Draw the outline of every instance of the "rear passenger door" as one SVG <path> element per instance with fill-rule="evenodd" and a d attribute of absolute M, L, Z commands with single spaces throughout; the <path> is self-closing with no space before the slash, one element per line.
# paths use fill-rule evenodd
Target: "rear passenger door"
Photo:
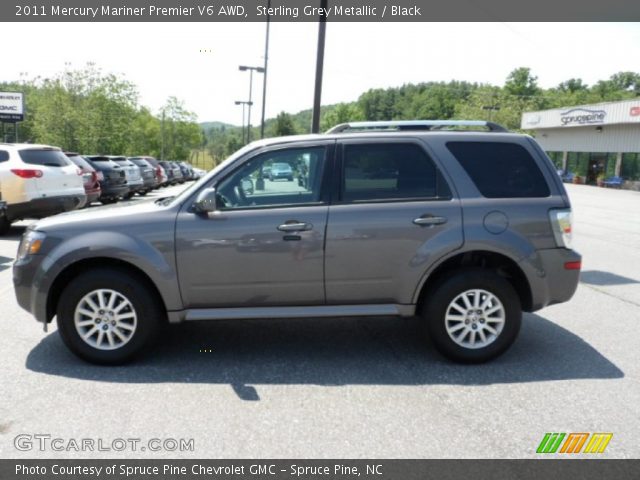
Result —
<path fill-rule="evenodd" d="M 367 304 L 380 303 L 411 304 L 414 293 L 424 273 L 433 262 L 447 253 L 460 247 L 463 242 L 461 208 L 439 167 L 420 141 L 412 138 L 392 139 L 343 140 L 338 142 L 337 174 L 334 179 L 333 200 L 329 210 L 326 240 L 325 271 L 326 298 L 328 304 Z"/>

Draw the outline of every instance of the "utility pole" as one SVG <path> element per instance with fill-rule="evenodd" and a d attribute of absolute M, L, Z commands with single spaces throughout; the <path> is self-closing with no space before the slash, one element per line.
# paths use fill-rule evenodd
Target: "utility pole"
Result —
<path fill-rule="evenodd" d="M 269 42 L 270 26 L 270 20 L 269 9 L 271 4 L 271 0 L 267 0 L 266 35 L 265 43 L 264 66 L 263 84 L 262 101 L 261 126 L 260 135 L 260 139 L 264 138 L 265 122 L 265 113 L 266 97 L 267 79 L 268 57 Z"/>
<path fill-rule="evenodd" d="M 321 97 L 323 70 L 324 56 L 326 27 L 326 18 L 322 13 L 319 17 L 318 41 L 317 52 L 315 86 L 312 119 L 311 133 L 319 133 L 320 127 L 320 115 Z M 321 0 L 321 12 L 327 11 L 327 6 L 328 0 Z"/>
<path fill-rule="evenodd" d="M 165 140 L 165 111 L 163 108 L 162 112 L 161 123 L 161 160 L 164 160 Z"/>

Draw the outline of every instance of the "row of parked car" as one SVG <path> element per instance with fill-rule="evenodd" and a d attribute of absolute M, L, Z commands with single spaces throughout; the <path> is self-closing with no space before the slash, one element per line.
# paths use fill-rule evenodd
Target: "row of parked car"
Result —
<path fill-rule="evenodd" d="M 143 196 L 152 190 L 197 179 L 204 173 L 185 162 L 171 161 L 160 161 L 148 156 L 131 157 L 108 155 L 83 155 L 73 152 L 63 152 L 60 148 L 43 145 L 21 144 L 0 144 L 0 200 L 6 201 L 6 209 L 0 217 L 0 235 L 8 230 L 12 222 L 26 218 L 39 218 L 87 206 L 96 201 L 107 204 L 130 198 L 137 194 Z"/>
<path fill-rule="evenodd" d="M 82 171 L 86 193 L 88 197 L 87 204 L 98 201 L 104 204 L 113 203 L 121 199 L 128 199 L 137 194 L 143 196 L 151 191 L 159 188 L 182 183 L 195 179 L 199 176 L 191 165 L 185 162 L 160 161 L 148 156 L 130 157 L 106 155 L 96 155 L 84 156 L 74 152 L 65 152 L 66 156 Z"/>

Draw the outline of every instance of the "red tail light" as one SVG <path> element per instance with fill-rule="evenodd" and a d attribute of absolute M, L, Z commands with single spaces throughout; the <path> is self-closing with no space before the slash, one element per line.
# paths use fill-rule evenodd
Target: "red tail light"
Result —
<path fill-rule="evenodd" d="M 581 268 L 581 261 L 572 261 L 568 262 L 565 262 L 564 264 L 564 268 L 567 270 L 580 270 Z"/>
<path fill-rule="evenodd" d="M 39 178 L 43 176 L 43 172 L 41 170 L 33 169 L 11 169 L 11 172 L 20 177 L 26 179 Z"/>

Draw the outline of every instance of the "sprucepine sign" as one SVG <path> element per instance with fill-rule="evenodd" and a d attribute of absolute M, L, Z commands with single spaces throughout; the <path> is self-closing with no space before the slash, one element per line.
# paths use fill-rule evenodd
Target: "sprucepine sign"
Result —
<path fill-rule="evenodd" d="M 18 92 L 0 92 L 0 121 L 6 121 L 15 122 L 24 120 L 24 98 L 22 93 Z"/>

